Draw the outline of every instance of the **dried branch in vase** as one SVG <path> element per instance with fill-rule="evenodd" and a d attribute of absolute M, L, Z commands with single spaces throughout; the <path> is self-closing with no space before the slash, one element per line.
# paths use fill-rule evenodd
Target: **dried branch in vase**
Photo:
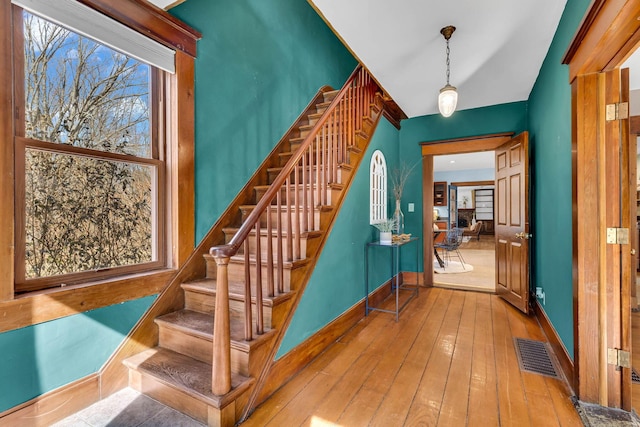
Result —
<path fill-rule="evenodd" d="M 408 178 L 413 170 L 421 161 L 421 159 L 411 166 L 404 162 L 401 162 L 399 166 L 395 168 L 393 168 L 390 176 L 392 188 L 393 195 L 396 200 L 400 200 L 402 196 Z"/>

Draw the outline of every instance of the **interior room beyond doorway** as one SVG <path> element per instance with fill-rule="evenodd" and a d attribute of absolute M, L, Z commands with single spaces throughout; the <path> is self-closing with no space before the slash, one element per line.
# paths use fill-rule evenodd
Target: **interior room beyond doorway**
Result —
<path fill-rule="evenodd" d="M 491 151 L 485 152 L 434 156 L 434 222 L 440 230 L 434 231 L 435 246 L 444 262 L 444 266 L 437 265 L 438 260 L 434 260 L 434 286 L 488 292 L 495 292 L 495 249 L 494 220 L 495 153 Z M 447 232 L 456 228 L 464 230 L 461 243 L 453 252 L 437 244 L 446 237 Z"/>

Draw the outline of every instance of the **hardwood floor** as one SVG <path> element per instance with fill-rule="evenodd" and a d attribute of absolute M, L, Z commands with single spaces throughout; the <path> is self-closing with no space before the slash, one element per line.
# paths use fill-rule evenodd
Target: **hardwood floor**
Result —
<path fill-rule="evenodd" d="M 563 381 L 520 371 L 513 343 L 513 337 L 547 340 L 535 318 L 525 316 L 494 295 L 437 288 L 421 288 L 419 297 L 408 305 L 396 323 L 392 315 L 376 312 L 363 320 L 258 408 L 242 426 L 417 426 L 578 426 L 582 423 L 570 400 L 570 391 Z"/>

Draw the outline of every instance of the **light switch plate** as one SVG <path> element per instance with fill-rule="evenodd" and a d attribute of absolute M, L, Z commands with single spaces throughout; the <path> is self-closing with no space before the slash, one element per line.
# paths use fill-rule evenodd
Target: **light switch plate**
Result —
<path fill-rule="evenodd" d="M 408 212 L 414 212 L 415 208 L 415 207 L 414 203 L 408 203 Z"/>

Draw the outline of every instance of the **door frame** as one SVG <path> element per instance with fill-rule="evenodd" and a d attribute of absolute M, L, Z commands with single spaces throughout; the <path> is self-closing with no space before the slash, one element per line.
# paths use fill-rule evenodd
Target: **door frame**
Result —
<path fill-rule="evenodd" d="M 474 152 L 493 151 L 514 137 L 514 132 L 507 132 L 469 137 L 421 142 L 422 166 L 423 230 L 433 230 L 433 186 L 434 182 L 433 175 L 433 156 L 437 155 L 470 153 Z M 434 279 L 433 262 L 423 262 L 423 285 L 433 287 Z M 433 232 L 423 232 L 423 252 L 425 261 L 428 255 L 433 256 Z"/>
<path fill-rule="evenodd" d="M 624 165 L 607 161 L 607 141 L 617 138 L 603 118 L 604 110 L 599 100 L 609 103 L 621 101 L 609 98 L 609 89 L 619 83 L 615 81 L 619 75 L 611 72 L 621 65 L 640 43 L 640 0 L 617 1 L 605 0 L 594 0 L 563 59 L 563 64 L 569 65 L 569 80 L 572 96 L 572 136 L 573 224 L 574 361 L 575 365 L 574 390 L 580 400 L 605 406 L 621 408 L 627 411 L 631 409 L 631 380 L 627 369 L 622 369 L 622 374 L 606 362 L 609 344 L 617 342 L 622 349 L 630 348 L 630 321 L 624 313 L 629 310 L 629 301 L 631 294 L 629 280 L 622 277 L 629 255 L 625 245 L 608 245 L 604 244 L 605 228 L 617 225 L 610 224 L 612 215 L 601 207 L 616 205 L 623 213 L 630 211 L 629 198 L 615 191 L 604 191 L 623 173 Z M 598 174 L 578 166 L 588 164 L 600 167 Z"/>

